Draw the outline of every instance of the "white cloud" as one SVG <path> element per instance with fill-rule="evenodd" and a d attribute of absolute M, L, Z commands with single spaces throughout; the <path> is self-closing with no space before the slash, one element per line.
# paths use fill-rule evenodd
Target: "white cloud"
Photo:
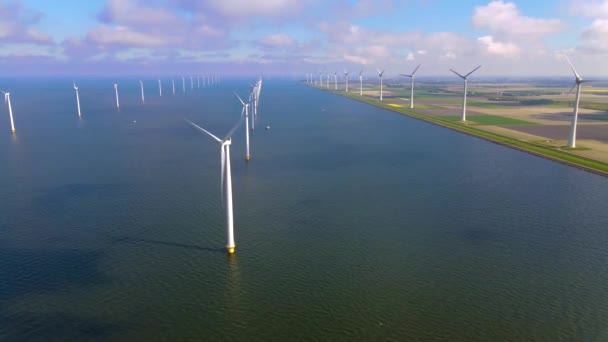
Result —
<path fill-rule="evenodd" d="M 167 44 L 168 42 L 159 36 L 155 34 L 144 33 L 135 31 L 128 27 L 122 26 L 111 27 L 111 26 L 102 25 L 97 27 L 89 32 L 87 36 L 87 40 L 95 44 L 102 45 L 117 45 L 129 47 L 157 47 Z"/>
<path fill-rule="evenodd" d="M 559 32 L 565 27 L 559 19 L 547 19 L 528 17 L 521 14 L 518 9 L 515 3 L 499 0 L 490 2 L 487 6 L 476 6 L 472 20 L 474 27 L 482 29 L 487 29 L 496 35 L 503 35 L 509 37 L 516 36 L 520 38 L 538 38 Z"/>
<path fill-rule="evenodd" d="M 267 47 L 288 47 L 294 45 L 295 41 L 287 34 L 282 33 L 280 34 L 269 35 L 258 40 L 258 44 Z"/>
<path fill-rule="evenodd" d="M 608 37 L 608 19 L 595 19 L 590 26 L 583 31 L 580 36 L 581 43 L 579 47 L 583 52 L 592 53 L 608 53 L 608 40 L 605 38 Z"/>
<path fill-rule="evenodd" d="M 406 60 L 409 61 L 413 61 L 415 58 L 413 53 L 408 53 L 406 57 Z"/>
<path fill-rule="evenodd" d="M 518 46 L 510 42 L 508 43 L 496 42 L 492 36 L 488 35 L 488 36 L 479 37 L 478 40 L 488 53 L 499 56 L 503 57 L 514 58 L 519 57 L 521 50 Z"/>

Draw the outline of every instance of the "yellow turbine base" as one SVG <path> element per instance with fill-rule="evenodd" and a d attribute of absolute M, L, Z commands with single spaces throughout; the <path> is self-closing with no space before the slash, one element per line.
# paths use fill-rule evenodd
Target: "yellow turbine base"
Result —
<path fill-rule="evenodd" d="M 11 131 L 12 133 L 16 133 L 16 129 L 12 129 Z"/>
<path fill-rule="evenodd" d="M 227 249 L 228 254 L 234 254 L 235 250 L 235 246 L 228 246 L 226 247 Z"/>
<path fill-rule="evenodd" d="M 248 161 L 252 158 L 250 156 L 246 156 L 246 161 Z"/>

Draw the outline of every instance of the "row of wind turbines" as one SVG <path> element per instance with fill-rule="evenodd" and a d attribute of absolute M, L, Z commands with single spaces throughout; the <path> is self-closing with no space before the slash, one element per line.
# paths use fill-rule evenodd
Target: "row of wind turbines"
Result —
<path fill-rule="evenodd" d="M 236 246 L 235 242 L 234 231 L 233 202 L 231 166 L 230 148 L 232 141 L 232 136 L 245 121 L 245 135 L 246 151 L 245 160 L 250 162 L 251 156 L 250 152 L 249 131 L 249 122 L 251 119 L 251 130 L 255 131 L 255 121 L 258 115 L 259 100 L 262 86 L 262 79 L 260 78 L 253 86 L 246 103 L 236 92 L 235 95 L 242 105 L 242 109 L 239 121 L 235 125 L 222 139 L 218 137 L 204 128 L 191 121 L 186 119 L 192 126 L 210 137 L 220 144 L 221 172 L 221 185 L 222 203 L 226 212 L 226 227 L 227 241 L 226 248 L 229 255 L 234 254 Z M 252 111 L 250 117 L 250 106 Z"/>
<path fill-rule="evenodd" d="M 575 77 L 575 81 L 568 93 L 569 95 L 576 86 L 576 93 L 573 116 L 571 121 L 571 125 L 567 145 L 570 148 L 576 148 L 576 136 L 578 117 L 581 88 L 581 84 L 590 80 L 584 80 L 577 72 L 568 57 L 566 55 L 566 59 Z M 462 79 L 464 83 L 463 99 L 461 121 L 466 123 L 466 107 L 468 84 L 468 78 L 482 66 L 479 65 L 467 73 L 462 74 L 452 69 L 448 69 Z M 414 109 L 414 91 L 415 75 L 421 65 L 420 64 L 409 74 L 400 74 L 400 75 L 411 79 L 410 102 L 409 109 Z M 318 71 L 319 79 L 319 84 L 314 76 L 314 73 L 306 73 L 306 83 L 323 86 L 323 73 Z M 379 100 L 383 102 L 383 78 L 385 70 L 377 69 L 380 82 L 380 89 Z M 359 73 L 360 88 L 359 95 L 363 97 L 363 68 Z M 345 84 L 345 92 L 348 93 L 348 71 L 344 70 Z M 334 89 L 338 90 L 337 72 L 334 72 Z M 329 73 L 326 72 L 327 77 L 326 86 L 329 90 Z"/>

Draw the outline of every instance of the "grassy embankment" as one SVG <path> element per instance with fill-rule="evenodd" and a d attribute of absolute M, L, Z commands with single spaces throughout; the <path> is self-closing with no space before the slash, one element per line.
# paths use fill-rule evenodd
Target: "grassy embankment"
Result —
<path fill-rule="evenodd" d="M 430 116 L 418 113 L 408 108 L 391 106 L 386 102 L 381 102 L 377 99 L 364 96 L 362 97 L 354 93 L 347 94 L 342 91 L 336 91 L 330 90 L 331 92 L 395 112 L 465 133 L 496 143 L 514 148 L 539 156 L 573 166 L 602 175 L 608 176 L 608 163 L 595 160 L 576 155 L 556 147 L 545 145 L 539 142 L 529 141 L 525 141 L 489 132 L 471 125 L 456 121 L 451 117 Z M 481 120 L 480 125 L 489 124 L 507 124 L 501 122 L 508 118 L 497 117 L 488 121 L 487 118 Z M 518 124 L 529 124 L 523 121 Z"/>

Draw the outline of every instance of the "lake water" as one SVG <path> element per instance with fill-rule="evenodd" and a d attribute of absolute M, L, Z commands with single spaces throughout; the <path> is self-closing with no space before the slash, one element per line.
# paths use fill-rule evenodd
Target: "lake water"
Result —
<path fill-rule="evenodd" d="M 10 89 L 18 134 L 12 137 L 5 105 L 0 109 L 0 340 L 73 340 L 326 341 L 567 341 L 608 341 L 608 179 L 292 82 L 266 79 L 262 90 L 259 120 L 251 139 L 252 161 L 245 163 L 243 128 L 233 136 L 232 159 L 237 254 L 230 259 L 225 252 L 225 217 L 220 198 L 220 145 L 184 122 L 186 117 L 222 137 L 238 119 L 241 108 L 231 91 L 246 95 L 248 81 L 227 81 L 218 86 L 189 90 L 172 97 L 167 79 L 160 99 L 155 81 L 147 81 L 146 104 L 140 104 L 137 80 L 120 80 L 121 111 L 115 111 L 112 80 L 91 80 L 79 82 L 83 119 L 77 117 L 71 80 L 6 80 L 1 87 Z"/>

